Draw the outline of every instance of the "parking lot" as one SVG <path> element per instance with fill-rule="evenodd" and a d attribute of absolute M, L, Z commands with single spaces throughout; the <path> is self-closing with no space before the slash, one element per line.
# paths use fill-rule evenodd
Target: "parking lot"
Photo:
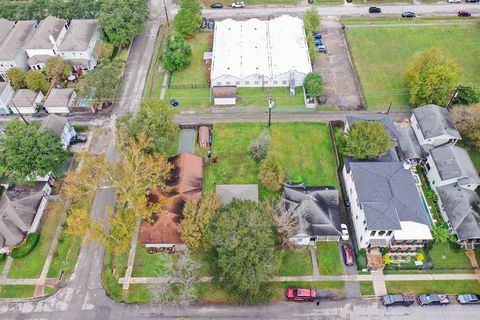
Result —
<path fill-rule="evenodd" d="M 317 60 L 314 65 L 314 71 L 318 72 L 322 75 L 324 82 L 324 92 L 326 96 L 326 106 L 339 106 L 341 110 L 357 110 L 362 108 L 362 104 L 353 69 L 350 62 L 348 49 L 344 40 L 341 23 L 339 21 L 339 17 L 326 17 L 321 20 L 321 31 L 323 35 L 323 41 L 327 48 L 327 54 L 319 53 Z"/>

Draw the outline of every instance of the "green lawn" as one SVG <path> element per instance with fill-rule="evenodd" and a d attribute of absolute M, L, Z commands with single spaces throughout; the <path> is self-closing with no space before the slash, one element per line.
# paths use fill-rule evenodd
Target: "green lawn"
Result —
<path fill-rule="evenodd" d="M 229 297 L 225 292 L 223 289 L 217 287 L 211 283 L 201 283 L 196 285 L 197 289 L 197 295 L 199 299 L 203 301 L 216 302 L 225 302 L 229 301 Z"/>
<path fill-rule="evenodd" d="M 303 180 L 308 186 L 323 185 L 329 185 L 338 186 L 334 159 L 327 125 L 323 123 L 274 123 L 270 129 L 272 140 L 272 150 L 277 154 L 280 161 L 287 172 L 287 180 L 299 182 Z M 254 123 L 229 123 L 227 124 L 215 124 L 214 128 L 213 149 L 213 157 L 218 159 L 217 163 L 206 166 L 204 177 L 204 186 L 207 191 L 215 189 L 215 184 L 233 184 L 258 183 L 257 177 L 259 164 L 252 159 L 248 151 L 248 144 L 259 135 L 262 129 L 266 128 L 266 124 Z M 197 149 L 196 153 L 206 157 L 207 149 Z"/>
<path fill-rule="evenodd" d="M 246 2 L 246 6 L 257 5 L 263 5 L 267 4 L 274 5 L 295 5 L 300 3 L 300 0 L 248 0 L 250 1 Z M 230 0 L 200 0 L 200 1 L 204 6 L 205 7 L 209 7 L 211 4 L 216 3 L 221 3 L 226 7 L 230 7 L 231 5 L 234 1 Z"/>
<path fill-rule="evenodd" d="M 282 264 L 281 268 L 279 272 L 279 276 L 297 276 L 312 275 L 312 264 L 311 260 L 310 251 L 306 249 L 300 249 L 296 250 L 281 250 L 282 260 Z"/>
<path fill-rule="evenodd" d="M 385 110 L 391 102 L 394 110 L 409 110 L 408 91 L 405 85 L 403 73 L 407 64 L 414 53 L 423 50 L 436 46 L 442 48 L 447 56 L 454 59 L 463 70 L 462 83 L 473 85 L 480 81 L 480 59 L 477 58 L 480 53 L 480 25 L 445 25 L 443 26 L 394 27 L 346 28 L 346 33 L 351 55 L 358 72 L 369 110 Z M 470 54 L 459 55 L 458 52 L 466 52 Z"/>
<path fill-rule="evenodd" d="M 32 298 L 35 292 L 36 285 L 3 285 L 1 286 L 0 287 L 0 299 L 17 298 Z"/>
<path fill-rule="evenodd" d="M 48 278 L 59 278 L 62 269 L 64 272 L 63 277 L 68 278 L 74 270 L 81 244 L 81 238 L 77 236 L 68 235 L 62 234 L 57 246 L 56 251 L 48 272 Z"/>
<path fill-rule="evenodd" d="M 432 258 L 432 263 L 435 268 L 446 268 L 444 269 L 453 268 L 467 268 L 466 272 L 472 272 L 472 267 L 468 258 L 464 250 L 462 249 L 457 252 L 451 251 L 448 244 L 434 244 L 432 249 L 430 250 L 430 254 Z"/>
<path fill-rule="evenodd" d="M 374 291 L 373 283 L 370 281 L 360 281 L 360 287 L 361 295 L 364 296 L 372 296 L 375 294 Z"/>
<path fill-rule="evenodd" d="M 166 101 L 170 101 L 170 99 L 176 99 L 179 103 L 177 109 L 181 110 L 204 111 L 210 106 L 210 88 L 179 89 L 175 89 L 171 88 L 166 90 L 165 99 Z"/>
<path fill-rule="evenodd" d="M 342 263 L 338 246 L 338 242 L 317 242 L 316 247 L 317 256 L 320 274 L 325 275 L 339 275 L 343 274 L 343 270 Z"/>
<path fill-rule="evenodd" d="M 436 280 L 429 280 L 427 281 L 386 281 L 387 290 L 389 294 L 400 293 L 404 293 L 421 294 L 431 292 L 454 294 L 458 294 L 473 293 L 480 294 L 480 283 L 476 280 Z"/>
<path fill-rule="evenodd" d="M 272 88 L 265 88 L 263 89 L 258 87 L 252 88 L 239 87 L 238 90 L 237 106 L 254 106 L 267 111 L 268 102 L 270 95 L 275 103 L 275 106 L 280 109 L 275 109 L 275 111 L 282 111 L 283 107 L 298 107 L 302 108 L 302 111 L 305 111 L 305 106 L 303 96 L 303 89 L 300 87 L 296 87 L 296 96 L 291 96 L 288 88 L 282 88 L 278 87 Z"/>
<path fill-rule="evenodd" d="M 31 253 L 25 257 L 19 259 L 15 259 L 9 271 L 8 278 L 35 278 L 39 277 L 43 268 L 50 246 L 63 211 L 64 201 L 50 201 L 43 217 L 43 225 L 40 230 L 40 240 L 36 249 Z"/>
<path fill-rule="evenodd" d="M 468 152 L 470 156 L 473 163 L 478 171 L 480 171 L 480 151 L 477 149 L 469 149 Z"/>
<path fill-rule="evenodd" d="M 117 255 L 106 253 L 104 259 L 103 263 L 104 265 L 102 275 L 103 285 L 105 289 L 108 296 L 112 299 L 116 301 L 124 301 L 128 296 L 130 290 L 126 291 L 122 290 L 122 285 L 118 283 L 118 279 L 124 276 L 127 264 L 128 258 L 128 253 L 116 254 Z"/>
<path fill-rule="evenodd" d="M 472 17 L 468 19 L 462 18 L 455 16 L 434 16 L 426 17 L 424 16 L 413 19 L 404 19 L 399 15 L 395 17 L 381 16 L 375 16 L 366 18 L 364 17 L 345 17 L 341 18 L 341 23 L 347 26 L 352 25 L 365 25 L 388 24 L 420 24 L 439 23 L 446 22 L 450 23 L 461 22 L 476 22 L 480 21 L 480 18 Z"/>
<path fill-rule="evenodd" d="M 166 275 L 167 269 L 166 271 L 165 265 L 167 257 L 167 254 L 163 253 L 159 253 L 151 254 L 147 253 L 146 248 L 142 245 L 138 245 L 136 251 L 134 266 L 132 273 L 132 277 L 156 277 Z M 170 255 L 175 262 L 176 258 L 176 255 Z"/>

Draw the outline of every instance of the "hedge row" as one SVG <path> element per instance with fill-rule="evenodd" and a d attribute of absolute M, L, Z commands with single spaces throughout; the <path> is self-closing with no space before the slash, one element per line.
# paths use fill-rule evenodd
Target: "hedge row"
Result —
<path fill-rule="evenodd" d="M 26 256 L 34 250 L 38 244 L 40 239 L 40 234 L 38 233 L 32 233 L 28 234 L 26 239 L 24 243 L 17 247 L 16 247 L 11 251 L 10 256 L 15 259 L 21 258 Z"/>

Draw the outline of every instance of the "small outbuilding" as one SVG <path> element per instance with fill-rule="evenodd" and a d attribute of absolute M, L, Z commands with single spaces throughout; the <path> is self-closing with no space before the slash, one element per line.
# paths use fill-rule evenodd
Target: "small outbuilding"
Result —
<path fill-rule="evenodd" d="M 63 89 L 53 88 L 50 92 L 44 104 L 44 107 L 48 113 L 69 113 L 70 109 L 73 105 L 76 97 L 75 91 L 71 88 Z"/>
<path fill-rule="evenodd" d="M 258 203 L 258 184 L 239 184 L 241 185 L 233 184 L 228 185 L 216 185 L 216 194 L 221 200 L 224 205 L 230 203 L 233 199 L 246 200 L 250 200 Z"/>
<path fill-rule="evenodd" d="M 235 105 L 236 103 L 237 94 L 237 90 L 236 86 L 219 86 L 217 87 L 213 87 L 212 89 L 212 93 L 214 101 L 214 105 Z"/>
<path fill-rule="evenodd" d="M 31 114 L 36 113 L 43 98 L 43 94 L 40 92 L 35 92 L 29 89 L 19 89 L 16 93 L 12 101 L 13 102 L 11 110 L 14 113 Z"/>
<path fill-rule="evenodd" d="M 206 148 L 209 146 L 210 132 L 209 128 L 205 126 L 200 126 L 198 132 L 198 145 L 202 148 Z"/>

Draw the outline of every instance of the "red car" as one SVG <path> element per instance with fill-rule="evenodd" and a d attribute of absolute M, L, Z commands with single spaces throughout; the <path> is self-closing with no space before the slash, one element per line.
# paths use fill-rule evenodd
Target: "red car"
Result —
<path fill-rule="evenodd" d="M 292 288 L 288 288 L 287 291 L 287 299 L 289 300 L 302 302 L 304 301 L 308 301 L 313 302 L 316 298 L 316 290 L 314 289 L 306 289 Z"/>
<path fill-rule="evenodd" d="M 353 266 L 354 264 L 354 255 L 352 246 L 349 244 L 343 244 L 342 247 L 342 251 L 345 265 L 349 266 Z"/>
<path fill-rule="evenodd" d="M 470 17 L 471 15 L 472 14 L 466 11 L 459 11 L 458 13 L 458 17 Z"/>

